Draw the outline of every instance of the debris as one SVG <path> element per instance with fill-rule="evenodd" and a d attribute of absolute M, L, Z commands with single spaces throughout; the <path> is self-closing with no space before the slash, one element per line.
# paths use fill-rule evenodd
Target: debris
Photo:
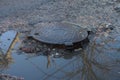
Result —
<path fill-rule="evenodd" d="M 20 77 L 12 76 L 8 74 L 0 74 L 0 80 L 2 79 L 7 80 L 24 80 L 24 78 Z"/>

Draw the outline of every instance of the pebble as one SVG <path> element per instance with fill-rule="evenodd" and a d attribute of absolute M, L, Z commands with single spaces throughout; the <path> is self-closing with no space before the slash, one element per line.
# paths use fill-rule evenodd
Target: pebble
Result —
<path fill-rule="evenodd" d="M 120 12 L 120 4 L 117 4 L 114 8 L 116 12 Z"/>
<path fill-rule="evenodd" d="M 81 48 L 77 48 L 79 49 L 75 49 L 74 51 L 79 51 L 83 49 Z"/>

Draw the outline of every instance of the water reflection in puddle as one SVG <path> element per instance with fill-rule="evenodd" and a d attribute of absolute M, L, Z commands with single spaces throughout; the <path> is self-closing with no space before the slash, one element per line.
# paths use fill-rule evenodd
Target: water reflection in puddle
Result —
<path fill-rule="evenodd" d="M 16 52 L 11 51 L 13 52 L 10 54 L 13 60 L 12 59 L 12 64 L 7 64 L 7 66 L 6 68 L 2 68 L 5 67 L 2 65 L 6 65 L 5 62 L 8 63 L 6 59 L 4 61 L 4 57 L 8 54 L 4 54 L 0 53 L 0 64 L 1 62 L 0 67 L 1 73 L 9 74 L 17 76 L 21 76 L 25 78 L 25 80 L 66 80 L 80 80 L 78 79 L 85 80 L 119 80 L 120 78 L 120 43 L 120 37 L 119 35 L 117 36 L 112 36 L 109 38 L 99 38 L 103 40 L 99 40 L 97 39 L 93 42 L 89 43 L 87 47 L 83 50 L 80 50 L 76 52 L 75 51 L 71 52 L 67 51 L 66 53 L 68 54 L 61 56 L 63 57 L 54 57 L 50 55 L 49 56 L 43 55 L 37 55 L 20 52 L 16 51 Z M 10 35 L 14 35 L 13 31 L 12 33 L 11 31 Z M 4 43 L 7 43 L 7 41 L 5 42 L 4 40 Z M 101 41 L 102 42 L 97 42 L 97 41 Z M 1 38 L 3 36 L 2 34 Z M 0 45 L 2 42 L 1 40 L 1 42 Z M 4 67 L 1 67 L 2 66 Z"/>

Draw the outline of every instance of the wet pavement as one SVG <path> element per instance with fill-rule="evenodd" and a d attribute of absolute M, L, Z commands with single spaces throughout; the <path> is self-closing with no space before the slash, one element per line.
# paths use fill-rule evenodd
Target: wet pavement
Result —
<path fill-rule="evenodd" d="M 0 74 L 9 74 L 12 76 L 22 77 L 26 80 L 80 80 L 78 79 L 85 80 L 120 80 L 120 10 L 120 5 L 119 7 L 120 1 L 118 0 L 64 0 L 28 0 L 10 0 L 12 1 L 6 0 L 1 0 L 0 5 Z M 76 49 L 72 50 L 66 50 L 64 46 L 54 46 L 49 45 L 36 41 L 35 40 L 26 38 L 30 31 L 39 26 L 54 22 L 62 22 L 60 21 L 65 21 L 79 25 L 82 27 L 92 30 L 92 28 L 96 29 L 94 34 L 90 35 L 89 36 L 89 43 L 83 45 L 83 50 L 80 45 L 79 47 L 78 45 Z M 103 28 L 101 27 L 108 27 L 110 26 L 114 29 L 112 30 L 102 30 Z M 20 34 L 16 36 L 18 38 L 14 38 L 15 36 L 15 32 L 10 30 L 14 30 Z M 7 30 L 10 36 L 6 35 L 6 33 Z M 13 44 L 9 47 L 12 42 L 11 40 L 14 40 Z M 8 46 L 3 46 L 4 44 Z"/>

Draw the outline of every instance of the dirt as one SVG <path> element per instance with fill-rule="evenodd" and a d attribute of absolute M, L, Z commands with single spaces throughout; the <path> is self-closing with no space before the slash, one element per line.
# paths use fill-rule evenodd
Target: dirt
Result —
<path fill-rule="evenodd" d="M 28 0 L 30 1 L 24 0 L 17 0 L 19 1 L 14 0 L 8 1 L 10 0 L 2 0 L 0 4 L 0 32 L 1 34 L 3 30 L 4 31 L 11 29 L 14 29 L 20 31 L 28 31 L 32 29 L 38 24 L 43 23 L 47 24 L 47 22 L 57 22 L 66 21 L 78 24 L 82 26 L 83 27 L 93 28 L 94 27 L 100 27 L 100 25 L 106 25 L 110 24 L 114 26 L 117 31 L 115 32 L 119 32 L 120 28 L 120 12 L 118 11 L 116 11 L 116 7 L 119 9 L 119 6 L 116 5 L 119 5 L 120 4 L 119 0 L 85 0 L 87 1 L 81 0 L 59 0 Z"/>

